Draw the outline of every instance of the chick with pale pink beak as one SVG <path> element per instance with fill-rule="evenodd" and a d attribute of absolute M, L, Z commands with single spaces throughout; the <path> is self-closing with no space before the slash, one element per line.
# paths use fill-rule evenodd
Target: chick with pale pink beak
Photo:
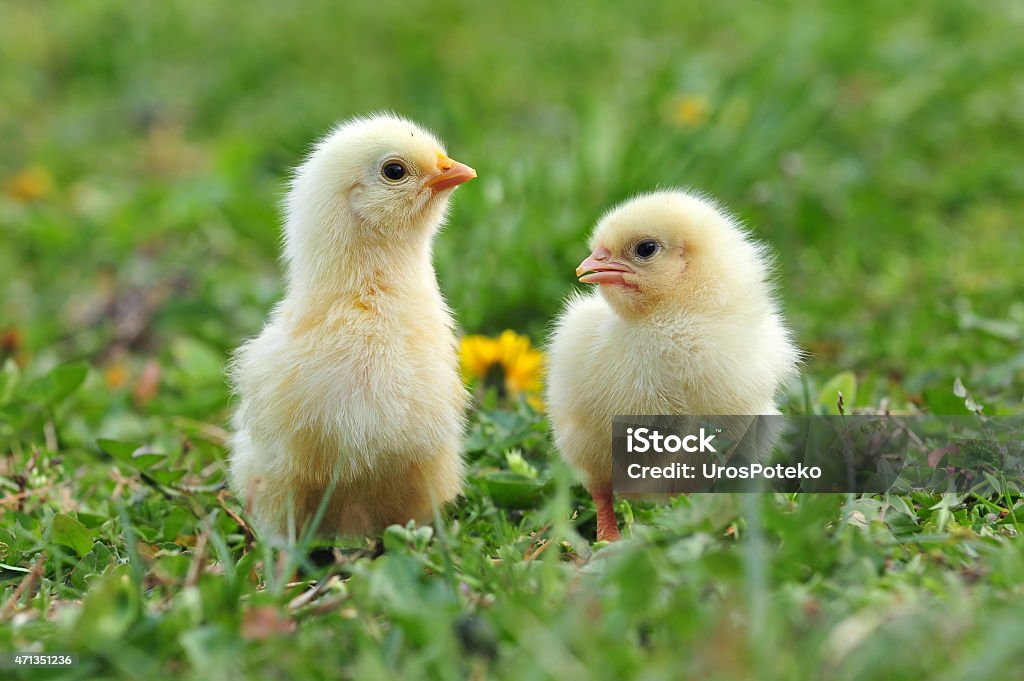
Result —
<path fill-rule="evenodd" d="M 576 270 L 576 274 L 580 282 L 594 284 L 629 285 L 624 277 L 624 274 L 634 274 L 634 269 L 623 263 L 611 260 L 611 252 L 604 246 L 600 246 L 584 260 Z"/>
<path fill-rule="evenodd" d="M 771 282 L 767 252 L 729 214 L 707 199 L 677 190 L 645 194 L 613 209 L 598 222 L 591 240 L 592 253 L 575 270 L 580 282 L 598 285 L 593 293 L 570 297 L 549 343 L 547 369 L 547 404 L 556 445 L 565 459 L 580 472 L 595 504 L 597 540 L 614 540 L 620 536 L 613 508 L 612 467 L 612 418 L 617 415 L 753 415 L 778 413 L 774 401 L 778 388 L 795 374 L 799 355 L 779 311 Z"/>

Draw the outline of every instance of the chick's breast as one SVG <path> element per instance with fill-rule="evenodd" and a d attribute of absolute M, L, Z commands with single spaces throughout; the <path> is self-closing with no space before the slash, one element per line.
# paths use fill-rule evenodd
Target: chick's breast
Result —
<path fill-rule="evenodd" d="M 600 483 L 610 476 L 611 417 L 615 415 L 619 402 L 623 407 L 641 394 L 633 389 L 634 378 L 625 376 L 611 359 L 606 330 L 615 323 L 615 314 L 596 296 L 570 298 L 549 341 L 548 355 L 547 398 L 549 414 L 557 447 L 567 460 L 582 471 L 590 482 Z"/>
<path fill-rule="evenodd" d="M 279 532 L 289 504 L 293 504 L 300 520 L 313 512 L 337 475 L 324 531 L 340 534 L 362 534 L 407 519 L 430 520 L 432 506 L 454 498 L 462 486 L 463 466 L 459 452 L 466 397 L 458 372 L 455 341 L 449 316 L 435 285 L 421 288 L 416 296 L 359 298 L 337 301 L 324 308 L 291 306 L 286 300 L 262 334 L 244 346 L 236 359 L 235 383 L 245 397 L 237 415 L 232 468 L 236 489 L 252 499 L 254 513 Z"/>
<path fill-rule="evenodd" d="M 768 309 L 761 315 L 747 310 L 735 315 L 677 316 L 638 323 L 620 318 L 598 294 L 571 299 L 558 321 L 549 346 L 547 399 L 556 444 L 566 460 L 581 470 L 591 488 L 611 487 L 612 418 L 617 415 L 698 414 L 754 415 L 778 413 L 773 400 L 779 384 L 793 374 L 797 355 L 778 316 Z"/>

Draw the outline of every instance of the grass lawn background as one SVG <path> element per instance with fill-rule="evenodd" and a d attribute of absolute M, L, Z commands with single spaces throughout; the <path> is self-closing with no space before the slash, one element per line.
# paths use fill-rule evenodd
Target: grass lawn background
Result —
<path fill-rule="evenodd" d="M 494 335 L 511 328 L 540 342 L 569 290 L 592 223 L 616 201 L 657 186 L 690 186 L 711 193 L 737 212 L 777 253 L 783 306 L 809 358 L 804 379 L 782 399 L 790 413 L 830 410 L 840 388 L 849 406 L 969 413 L 952 386 L 958 376 L 986 414 L 1020 414 L 1024 384 L 1023 169 L 1019 140 L 1024 139 L 1024 13 L 1016 2 L 933 2 L 913 8 L 886 3 L 648 3 L 641 8 L 528 2 L 514 6 L 411 0 L 400 3 L 0 3 L 0 499 L 0 650 L 79 651 L 83 662 L 65 678 L 584 678 L 827 679 L 1016 678 L 1024 675 L 1024 550 L 1020 541 L 1021 496 L 706 495 L 620 509 L 635 540 L 592 553 L 593 509 L 550 445 L 542 413 L 482 390 L 466 445 L 472 476 L 465 498 L 436 531 L 389 529 L 384 557 L 318 567 L 301 551 L 247 543 L 232 499 L 219 496 L 224 470 L 223 430 L 230 408 L 221 368 L 229 350 L 257 331 L 280 291 L 278 206 L 288 172 L 315 139 L 348 115 L 393 109 L 439 132 L 452 156 L 477 168 L 480 178 L 459 191 L 435 252 L 440 282 L 465 333 Z M 315 598 L 295 600 L 314 580 L 322 586 Z M 155 456 L 130 456 L 139 444 Z"/>

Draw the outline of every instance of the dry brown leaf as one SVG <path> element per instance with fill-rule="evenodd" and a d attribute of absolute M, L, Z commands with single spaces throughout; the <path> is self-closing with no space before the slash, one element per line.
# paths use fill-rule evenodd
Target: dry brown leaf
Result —
<path fill-rule="evenodd" d="M 289 618 L 280 610 L 273 606 L 259 606 L 248 610 L 244 613 L 241 628 L 241 634 L 246 640 L 261 641 L 276 635 L 292 633 L 295 629 L 295 622 Z"/>
<path fill-rule="evenodd" d="M 146 363 L 134 388 L 133 393 L 133 399 L 136 407 L 143 407 L 157 395 L 162 374 L 162 370 L 158 361 L 154 359 L 150 359 Z"/>

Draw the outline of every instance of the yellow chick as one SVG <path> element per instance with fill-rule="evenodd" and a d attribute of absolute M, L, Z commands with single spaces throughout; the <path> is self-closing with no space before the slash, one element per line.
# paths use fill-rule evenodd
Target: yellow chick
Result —
<path fill-rule="evenodd" d="M 575 272 L 582 282 L 599 285 L 595 293 L 570 297 L 549 341 L 547 401 L 556 444 L 565 459 L 582 473 L 597 509 L 597 540 L 614 540 L 620 538 L 612 503 L 612 420 L 614 415 L 776 415 L 775 395 L 782 383 L 796 374 L 800 355 L 780 314 L 772 285 L 769 254 L 728 213 L 706 198 L 676 189 L 641 195 L 611 210 L 598 222 L 590 242 L 592 251 Z"/>
<path fill-rule="evenodd" d="M 236 350 L 229 376 L 240 399 L 230 443 L 230 483 L 264 529 L 282 535 L 308 525 L 326 496 L 326 510 L 317 529 L 320 534 L 366 535 L 395 523 L 431 520 L 434 507 L 451 500 L 460 493 L 465 473 L 460 450 L 467 396 L 459 374 L 452 315 L 440 293 L 432 263 L 432 241 L 443 222 L 454 188 L 476 176 L 474 169 L 451 159 L 432 134 L 393 114 L 348 120 L 322 139 L 295 172 L 285 204 L 284 255 L 287 271 L 287 294 L 274 308 L 262 332 Z"/>

